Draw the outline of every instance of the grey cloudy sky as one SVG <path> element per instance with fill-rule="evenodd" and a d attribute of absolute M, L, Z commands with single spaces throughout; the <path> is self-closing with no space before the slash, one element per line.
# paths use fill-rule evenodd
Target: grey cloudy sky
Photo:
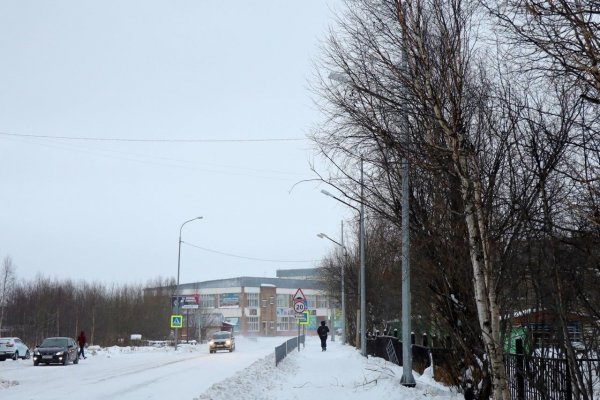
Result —
<path fill-rule="evenodd" d="M 340 220 L 349 214 L 348 210 L 320 193 L 320 185 L 304 182 L 290 191 L 295 182 L 314 177 L 308 165 L 315 158 L 308 140 L 260 142 L 153 142 L 50 139 L 14 135 L 58 136 L 75 138 L 132 139 L 303 139 L 320 117 L 307 88 L 320 43 L 332 21 L 332 10 L 341 8 L 340 0 L 283 1 L 201 0 L 159 1 L 3 0 L 0 5 L 0 257 L 10 256 L 17 267 L 17 277 L 32 280 L 37 274 L 64 279 L 126 283 L 176 275 L 179 228 L 183 222 L 200 215 L 205 219 L 184 226 L 181 265 L 181 283 L 239 276 L 274 276 L 276 269 L 311 267 L 332 249 L 332 244 L 315 236 L 319 231 L 338 236 Z M 251 260 L 239 257 L 274 260 L 281 262 Z"/>

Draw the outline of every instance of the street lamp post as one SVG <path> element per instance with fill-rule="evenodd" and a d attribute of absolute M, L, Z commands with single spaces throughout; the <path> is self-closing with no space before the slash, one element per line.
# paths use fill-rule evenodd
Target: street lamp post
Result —
<path fill-rule="evenodd" d="M 361 194 L 360 209 L 338 198 L 325 190 L 321 190 L 322 193 L 333 198 L 338 201 L 354 209 L 359 212 L 360 222 L 359 236 L 360 246 L 360 334 L 361 354 L 365 357 L 367 356 L 366 343 L 366 298 L 365 294 L 366 290 L 365 281 L 365 244 L 364 213 L 364 202 L 363 167 L 363 162 L 361 158 Z"/>
<path fill-rule="evenodd" d="M 179 234 L 178 251 L 177 274 L 176 291 L 175 295 L 179 294 L 180 274 L 181 247 L 182 240 L 181 239 L 183 226 L 188 223 L 197 220 L 204 218 L 201 216 L 186 221 L 181 225 Z M 178 343 L 178 328 L 175 328 L 175 349 L 177 349 Z M 180 303 L 177 303 L 177 312 L 179 312 Z"/>
<path fill-rule="evenodd" d="M 407 111 L 403 106 L 401 122 L 402 143 L 406 151 L 401 160 L 401 171 L 402 193 L 401 205 L 402 219 L 402 326 L 403 356 L 403 374 L 401 378 L 401 384 L 408 387 L 416 387 L 416 382 L 412 372 L 412 365 L 411 320 L 412 315 L 411 308 L 410 256 L 409 205 L 409 173 L 408 150 L 410 146 L 409 133 L 409 120 Z M 404 41 L 402 48 L 401 68 L 403 73 L 407 74 L 408 70 L 408 54 L 406 48 L 406 41 Z M 406 85 L 402 85 L 403 97 L 407 99 L 407 90 Z"/>
<path fill-rule="evenodd" d="M 401 203 L 402 211 L 402 331 L 403 353 L 403 374 L 401 378 L 401 384 L 408 387 L 412 387 L 417 386 L 412 372 L 412 347 L 410 338 L 411 334 L 411 301 L 410 264 L 409 251 L 410 247 L 409 230 L 409 165 L 407 155 L 403 155 L 401 163 L 402 197 Z M 408 112 L 403 108 L 400 128 L 402 133 L 403 144 L 407 150 L 410 144 L 408 131 L 409 127 Z M 407 75 L 408 71 L 408 53 L 406 47 L 406 42 L 404 39 L 402 48 L 401 71 Z M 336 72 L 329 73 L 329 78 L 342 83 L 351 84 L 352 82 L 346 75 Z M 364 253 L 361 253 L 361 296 L 364 282 L 363 259 Z M 362 165 L 361 159 L 361 210 L 363 202 Z M 407 98 L 407 92 L 406 85 L 402 85 L 403 98 Z M 363 306 L 361 297 L 361 329 L 363 325 Z M 362 225 L 363 221 L 361 217 L 361 230 L 365 228 Z M 364 353 L 361 346 L 361 352 L 366 356 L 366 350 Z"/>
<path fill-rule="evenodd" d="M 346 344 L 346 318 L 345 295 L 345 266 L 346 265 L 342 264 L 341 271 L 341 303 L 342 325 L 342 334 L 341 338 L 342 344 Z M 339 243 L 325 234 L 321 233 L 317 234 L 318 237 L 327 239 L 339 246 L 343 249 L 345 260 L 347 257 L 347 250 L 344 243 L 343 220 L 341 223 L 341 242 Z"/>

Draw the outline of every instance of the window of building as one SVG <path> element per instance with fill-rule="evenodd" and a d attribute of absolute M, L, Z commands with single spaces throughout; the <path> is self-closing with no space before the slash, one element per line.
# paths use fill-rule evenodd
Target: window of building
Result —
<path fill-rule="evenodd" d="M 247 327 L 248 332 L 258 332 L 259 330 L 259 317 L 248 317 L 247 320 Z"/>
<path fill-rule="evenodd" d="M 328 308 L 328 301 L 327 296 L 322 295 L 318 295 L 317 297 L 316 295 L 316 308 Z"/>
<path fill-rule="evenodd" d="M 292 296 L 285 294 L 277 294 L 277 307 L 285 308 L 289 308 L 290 306 L 290 297 Z"/>
<path fill-rule="evenodd" d="M 200 295 L 199 296 L 199 308 L 214 308 L 215 306 L 215 296 L 211 294 L 202 294 Z"/>
<path fill-rule="evenodd" d="M 275 321 L 269 321 L 269 328 L 272 330 L 276 329 L 275 328 Z"/>
<path fill-rule="evenodd" d="M 567 326 L 569 337 L 572 342 L 581 342 L 581 332 L 581 324 L 578 322 L 569 322 Z"/>
<path fill-rule="evenodd" d="M 277 319 L 277 331 L 289 331 L 290 329 L 291 323 L 291 319 L 293 319 L 289 316 L 278 316 Z"/>
<path fill-rule="evenodd" d="M 269 299 L 269 303 L 270 305 L 274 305 L 274 296 L 270 296 Z"/>
<path fill-rule="evenodd" d="M 239 293 L 223 293 L 219 295 L 219 307 L 222 308 L 233 308 L 238 307 L 240 306 L 239 297 Z"/>
<path fill-rule="evenodd" d="M 248 293 L 246 294 L 247 302 L 247 307 L 259 307 L 259 293 Z"/>
<path fill-rule="evenodd" d="M 263 308 L 267 307 L 267 299 L 262 299 L 261 301 L 261 305 Z"/>
<path fill-rule="evenodd" d="M 307 305 L 308 309 L 315 309 L 316 307 L 316 296 L 314 295 L 307 295 L 306 298 L 308 304 Z"/>

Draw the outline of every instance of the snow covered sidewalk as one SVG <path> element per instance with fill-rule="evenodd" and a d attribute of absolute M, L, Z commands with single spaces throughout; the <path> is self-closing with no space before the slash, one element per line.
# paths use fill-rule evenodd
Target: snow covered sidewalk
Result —
<path fill-rule="evenodd" d="M 328 343 L 328 350 L 322 353 L 318 337 L 308 337 L 305 348 L 290 354 L 275 368 L 274 355 L 265 357 L 228 379 L 214 385 L 194 399 L 199 400 L 224 400 L 233 398 L 237 400 L 275 400 L 325 398 L 329 400 L 357 400 L 374 399 L 378 400 L 419 399 L 425 398 L 439 400 L 460 399 L 461 396 L 434 381 L 427 372 L 422 377 L 415 373 L 417 384 L 416 388 L 407 388 L 399 384 L 403 368 L 379 358 L 364 358 L 352 346 L 343 346 L 338 342 Z"/>

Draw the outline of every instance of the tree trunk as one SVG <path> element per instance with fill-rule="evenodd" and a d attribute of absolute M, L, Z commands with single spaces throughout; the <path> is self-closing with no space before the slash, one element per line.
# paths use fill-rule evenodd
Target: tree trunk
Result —
<path fill-rule="evenodd" d="M 482 337 L 490 363 L 492 386 L 492 398 L 498 400 L 510 400 L 503 356 L 500 343 L 499 318 L 496 290 L 492 280 L 493 265 L 485 250 L 489 248 L 489 241 L 486 232 L 481 201 L 481 187 L 476 175 L 472 173 L 472 168 L 465 153 L 460 150 L 456 142 L 450 139 L 456 169 L 461 179 L 461 187 L 465 210 L 465 220 L 468 233 L 469 249 L 474 278 L 473 282 L 478 319 L 482 333 Z"/>
<path fill-rule="evenodd" d="M 480 237 L 475 216 L 475 206 L 466 195 L 465 198 L 465 218 L 468 231 L 470 252 L 474 278 L 474 287 L 478 318 L 491 368 L 492 378 L 492 398 L 499 400 L 510 400 L 509 396 L 503 356 L 500 349 L 499 342 L 499 332 L 495 332 L 494 327 L 496 324 L 493 320 L 493 314 L 492 309 L 498 310 L 498 306 L 495 302 L 495 294 L 492 294 L 493 290 L 485 283 L 489 281 L 489 273 L 484 266 L 481 248 L 483 238 Z M 467 194 L 469 183 L 465 178 L 463 181 L 463 193 Z"/>

